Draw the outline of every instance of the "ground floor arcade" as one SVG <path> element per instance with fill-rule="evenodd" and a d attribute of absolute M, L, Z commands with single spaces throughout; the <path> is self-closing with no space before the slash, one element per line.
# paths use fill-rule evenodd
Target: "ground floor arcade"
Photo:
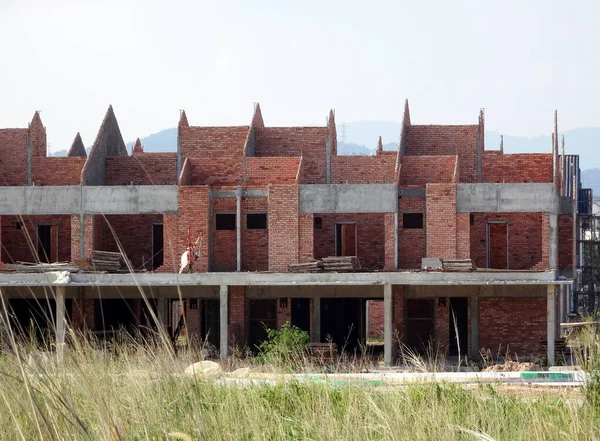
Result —
<path fill-rule="evenodd" d="M 432 341 L 444 354 L 477 357 L 483 349 L 495 354 L 506 353 L 521 356 L 538 356 L 541 344 L 546 344 L 549 364 L 554 363 L 554 342 L 558 335 L 560 322 L 564 319 L 568 281 L 557 280 L 553 271 L 540 272 L 468 273 L 415 272 L 411 273 L 293 274 L 258 273 L 152 274 L 33 274 L 21 275 L 19 281 L 7 279 L 18 275 L 0 275 L 3 299 L 8 308 L 6 320 L 23 332 L 36 328 L 39 334 L 51 334 L 61 344 L 69 327 L 88 330 L 101 335 L 120 328 L 148 331 L 164 330 L 167 335 L 172 335 L 182 315 L 186 337 L 210 344 L 225 359 L 234 346 L 253 349 L 265 338 L 266 328 L 278 328 L 287 322 L 307 331 L 313 342 L 333 341 L 340 349 L 351 350 L 366 342 L 369 330 L 377 318 L 369 313 L 374 304 L 382 305 L 384 359 L 387 365 L 396 363 L 400 343 L 417 350 Z"/>

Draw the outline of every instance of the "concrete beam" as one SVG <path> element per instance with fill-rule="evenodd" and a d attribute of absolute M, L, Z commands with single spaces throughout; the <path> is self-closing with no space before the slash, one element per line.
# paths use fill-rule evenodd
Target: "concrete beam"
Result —
<path fill-rule="evenodd" d="M 220 359 L 225 360 L 228 356 L 228 285 L 221 285 L 219 297 L 220 301 Z"/>
<path fill-rule="evenodd" d="M 104 214 L 131 214 L 178 213 L 178 186 L 31 186 L 9 187 L 0 187 L 0 215 L 35 215 L 54 214 L 61 215 Z"/>
<path fill-rule="evenodd" d="M 395 347 L 393 337 L 393 300 L 392 285 L 387 284 L 383 286 L 384 304 L 384 363 L 388 366 L 393 366 L 395 359 Z"/>
<path fill-rule="evenodd" d="M 479 354 L 479 297 L 469 297 L 470 319 L 470 341 L 469 352 L 468 354 L 469 358 L 477 357 Z"/>
<path fill-rule="evenodd" d="M 548 366 L 553 366 L 555 363 L 555 351 L 556 329 L 556 319 L 555 296 L 555 285 L 548 285 L 547 290 L 547 354 Z"/>
<path fill-rule="evenodd" d="M 398 206 L 397 200 L 398 196 L 396 184 L 312 184 L 299 186 L 299 211 L 304 214 L 325 213 L 388 213 L 397 212 Z"/>
<path fill-rule="evenodd" d="M 0 286 L 54 286 L 59 285 L 82 286 L 178 286 L 217 286 L 221 285 L 238 286 L 290 286 L 311 285 L 315 286 L 382 285 L 387 284 L 402 285 L 457 286 L 490 285 L 501 285 L 512 286 L 525 285 L 572 284 L 572 280 L 568 279 L 557 280 L 555 271 L 528 272 L 524 271 L 452 273 L 436 272 L 418 272 L 405 271 L 399 272 L 342 273 L 294 273 L 226 272 L 180 274 L 172 273 L 151 273 L 117 274 L 52 272 L 37 274 L 0 273 Z"/>
<path fill-rule="evenodd" d="M 481 183 L 477 184 L 457 184 L 457 197 L 456 208 L 457 212 L 540 212 L 559 213 L 560 209 L 558 194 L 552 183 L 510 183 L 504 184 Z"/>
<path fill-rule="evenodd" d="M 214 199 L 215 198 L 237 198 L 237 190 L 211 190 L 209 193 L 209 197 Z M 252 189 L 247 190 L 243 190 L 242 196 L 245 198 L 264 198 L 268 197 L 268 190 Z"/>

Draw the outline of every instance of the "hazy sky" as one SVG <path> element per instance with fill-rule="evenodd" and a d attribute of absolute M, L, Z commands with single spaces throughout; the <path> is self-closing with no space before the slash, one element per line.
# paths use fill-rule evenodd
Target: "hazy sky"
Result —
<path fill-rule="evenodd" d="M 514 135 L 534 136 L 552 131 L 554 109 L 558 108 L 561 129 L 600 125 L 600 55 L 600 2 L 596 1 L 368 1 L 201 1 L 103 0 L 99 2 L 50 0 L 0 0 L 0 127 L 25 127 L 35 111 L 40 108 L 52 150 L 67 149 L 78 130 L 87 146 L 92 144 L 109 103 L 113 105 L 126 141 L 176 125 L 180 109 L 185 109 L 192 125 L 226 125 L 249 124 L 255 100 L 260 102 L 267 125 L 323 125 L 329 108 L 335 108 L 337 122 L 363 120 L 401 120 L 404 98 L 410 100 L 412 121 L 418 124 L 475 123 L 479 108 L 486 108 L 486 128 Z"/>

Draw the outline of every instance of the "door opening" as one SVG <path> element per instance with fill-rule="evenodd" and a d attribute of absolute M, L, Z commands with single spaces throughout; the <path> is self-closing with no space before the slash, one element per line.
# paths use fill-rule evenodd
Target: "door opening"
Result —
<path fill-rule="evenodd" d="M 310 333 L 310 299 L 306 298 L 292 298 L 291 321 L 291 325 L 295 326 L 304 331 Z"/>
<path fill-rule="evenodd" d="M 220 303 L 219 299 L 205 299 L 201 301 L 202 308 L 201 313 L 201 336 L 203 341 L 218 350 L 220 347 Z"/>
<path fill-rule="evenodd" d="M 37 227 L 37 250 L 38 260 L 45 263 L 58 262 L 58 230 L 56 225 L 40 224 Z"/>
<path fill-rule="evenodd" d="M 406 345 L 412 349 L 420 352 L 426 350 L 429 343 L 433 337 L 434 314 L 433 299 L 406 299 L 406 315 L 407 319 L 406 328 Z"/>
<path fill-rule="evenodd" d="M 276 299 L 254 299 L 250 301 L 249 340 L 249 346 L 254 352 L 267 337 L 267 329 L 276 329 L 277 323 L 276 317 L 277 303 Z"/>
<path fill-rule="evenodd" d="M 156 269 L 163 265 L 164 261 L 164 227 L 162 223 L 157 223 L 152 225 L 152 270 Z"/>
<path fill-rule="evenodd" d="M 336 256 L 357 256 L 357 244 L 356 223 L 335 223 L 335 234 Z"/>
<path fill-rule="evenodd" d="M 468 335 L 468 297 L 451 297 L 449 303 L 450 307 L 449 311 L 450 315 L 449 326 L 449 355 L 462 355 L 467 353 Z"/>

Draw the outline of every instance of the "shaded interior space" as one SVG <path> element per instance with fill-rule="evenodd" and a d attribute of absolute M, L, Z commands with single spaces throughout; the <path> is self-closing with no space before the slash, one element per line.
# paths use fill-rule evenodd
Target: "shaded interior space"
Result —
<path fill-rule="evenodd" d="M 9 312 L 8 310 L 10 326 L 12 330 L 16 335 L 18 339 L 23 339 L 29 343 L 33 343 L 39 346 L 45 346 L 55 342 L 55 319 L 56 303 L 54 299 L 44 299 L 22 298 L 20 299 L 10 299 L 8 302 Z M 65 299 L 65 310 L 67 317 L 70 317 L 72 309 L 72 299 Z"/>
<path fill-rule="evenodd" d="M 307 298 L 291 298 L 291 325 L 300 329 L 310 334 L 310 323 L 311 319 L 310 314 L 311 300 Z"/>
<path fill-rule="evenodd" d="M 277 299 L 249 299 L 249 324 L 248 345 L 251 350 L 256 352 L 261 343 L 267 338 L 267 329 L 277 329 Z"/>
<path fill-rule="evenodd" d="M 434 299 L 405 299 L 405 334 L 402 342 L 411 350 L 420 353 L 426 352 L 429 344 L 433 341 L 435 324 L 434 315 Z"/>
<path fill-rule="evenodd" d="M 468 349 L 468 322 L 469 318 L 468 311 L 468 297 L 451 297 L 449 300 L 449 310 L 450 314 L 449 321 L 449 330 L 448 355 L 455 356 L 460 354 L 463 355 L 467 353 Z"/>
<path fill-rule="evenodd" d="M 156 330 L 156 325 L 150 313 L 150 308 L 157 315 L 157 303 L 155 299 L 148 299 L 149 305 L 144 301 L 140 299 L 94 299 L 94 325 L 95 333 L 100 337 L 113 335 L 119 331 L 124 331 L 133 335 L 139 332 L 143 335 Z"/>
<path fill-rule="evenodd" d="M 366 300 L 358 298 L 323 298 L 321 301 L 321 341 L 330 341 L 336 344 L 339 350 L 353 351 L 366 343 Z"/>
<path fill-rule="evenodd" d="M 219 299 L 200 299 L 200 328 L 202 340 L 205 344 L 220 350 L 220 303 Z"/>

